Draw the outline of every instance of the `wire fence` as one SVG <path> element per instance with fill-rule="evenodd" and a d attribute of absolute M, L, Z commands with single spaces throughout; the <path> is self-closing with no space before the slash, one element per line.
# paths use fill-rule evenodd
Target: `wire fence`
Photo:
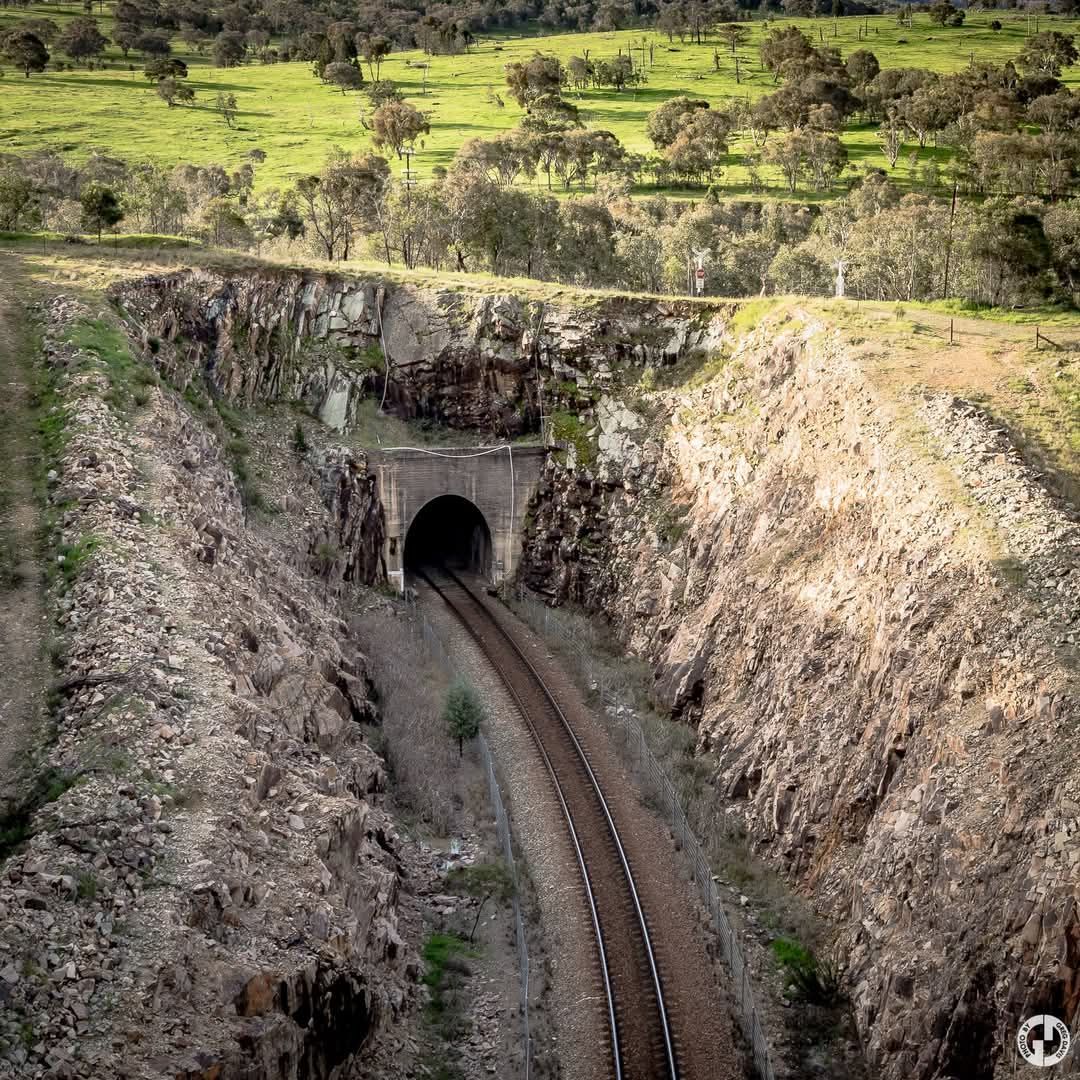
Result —
<path fill-rule="evenodd" d="M 478 737 L 480 754 L 487 780 L 500 847 L 513 883 L 512 906 L 519 974 L 519 1004 L 523 1028 L 524 1080 L 530 1080 L 533 1052 L 530 1024 L 530 966 L 524 920 L 520 902 L 521 883 L 513 850 L 509 820 L 503 800 L 488 742 L 482 733 Z M 452 678 L 459 676 L 460 671 L 449 655 L 442 640 L 421 611 L 412 605 L 413 623 L 430 654 Z"/>
<path fill-rule="evenodd" d="M 640 719 L 635 710 L 613 690 L 613 680 L 589 661 L 589 649 L 596 641 L 590 635 L 576 633 L 551 617 L 548 608 L 542 607 L 544 636 L 561 638 L 573 647 L 590 685 L 596 691 L 601 703 L 601 712 L 621 738 L 627 759 L 638 775 L 651 801 L 670 823 L 677 844 L 684 854 L 720 943 L 722 956 L 731 976 L 741 1028 L 751 1049 L 755 1069 L 761 1080 L 776 1080 L 768 1046 L 755 1002 L 745 958 L 723 906 L 712 870 L 703 848 L 691 828 L 673 782 L 648 745 Z M 525 602 L 525 595 L 519 588 L 518 601 Z"/>
<path fill-rule="evenodd" d="M 523 1027 L 525 1074 L 526 1080 L 530 1078 L 532 1055 L 532 1044 L 529 1019 L 529 993 L 530 965 L 522 911 L 519 898 L 520 884 L 517 867 L 512 848 L 509 820 L 505 810 L 489 746 L 482 733 L 478 741 L 488 780 L 491 800 L 494 810 L 497 829 L 504 856 L 514 885 L 512 901 L 519 972 L 519 998 Z"/>

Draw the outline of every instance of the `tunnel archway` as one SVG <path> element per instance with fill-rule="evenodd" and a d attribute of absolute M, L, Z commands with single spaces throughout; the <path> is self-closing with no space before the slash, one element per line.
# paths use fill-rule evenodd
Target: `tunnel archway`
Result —
<path fill-rule="evenodd" d="M 492 536 L 486 520 L 476 505 L 462 496 L 447 494 L 430 499 L 412 519 L 405 537 L 404 560 L 406 567 L 417 568 L 429 565 L 444 565 L 452 569 L 468 571 L 490 578 L 492 559 Z"/>

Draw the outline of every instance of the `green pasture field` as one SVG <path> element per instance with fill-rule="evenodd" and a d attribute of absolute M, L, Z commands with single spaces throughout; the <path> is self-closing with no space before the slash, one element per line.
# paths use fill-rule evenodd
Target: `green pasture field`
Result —
<path fill-rule="evenodd" d="M 80 160 L 95 149 L 133 161 L 240 164 L 248 150 L 259 147 L 268 156 L 257 172 L 257 188 L 283 187 L 319 168 L 331 146 L 357 152 L 371 143 L 358 118 L 367 97 L 321 85 L 305 62 L 215 69 L 207 56 L 191 55 L 177 38 L 173 53 L 189 63 L 195 105 L 168 108 L 142 74 L 143 61 L 133 53 L 128 61 L 110 46 L 105 70 L 50 71 L 27 78 L 7 64 L 0 82 L 0 153 L 52 148 Z M 759 68 L 758 47 L 768 27 L 790 22 L 847 55 L 860 47 L 873 50 L 883 67 L 918 66 L 944 72 L 959 70 L 973 58 L 1002 64 L 1020 51 L 1035 19 L 1009 12 L 973 12 L 964 27 L 943 29 L 918 14 L 911 29 L 898 27 L 893 16 L 750 22 L 751 40 L 739 50 L 743 82 L 737 86 L 731 50 L 719 41 L 697 46 L 648 31 L 483 38 L 468 54 L 428 57 L 417 51 L 390 55 L 382 70 L 430 119 L 432 130 L 412 165 L 424 179 L 435 165 L 448 165 L 465 138 L 489 136 L 516 125 L 522 113 L 506 92 L 502 69 L 508 61 L 525 58 L 538 50 L 566 59 L 588 48 L 591 60 L 613 56 L 633 45 L 639 58 L 642 40 L 656 45 L 647 85 L 637 89 L 568 91 L 588 126 L 611 130 L 630 150 L 651 151 L 644 127 L 649 111 L 677 93 L 703 97 L 718 106 L 737 96 L 756 98 L 774 90 L 772 76 Z M 843 134 L 853 168 L 889 167 L 878 147 L 873 126 L 850 126 Z M 747 196 L 746 146 L 735 143 L 716 186 L 728 197 Z M 37 4 L 25 9 L 0 8 L 0 29 L 25 17 L 49 17 L 59 24 L 82 13 L 81 4 Z M 240 110 L 232 130 L 212 108 L 218 91 L 235 93 Z M 1038 28 L 1080 33 L 1080 20 L 1041 16 Z M 909 145 L 893 173 L 901 184 L 909 183 Z M 770 198 L 789 197 L 766 168 Z M 1065 82 L 1075 88 L 1080 82 L 1080 66 L 1066 72 Z M 104 33 L 111 31 L 110 3 L 99 17 Z M 713 70 L 713 48 L 721 52 L 720 71 Z M 1004 22 L 1000 33 L 989 29 L 993 17 Z M 920 159 L 944 153 L 928 145 Z M 429 63 L 425 94 L 420 64 Z M 697 192 L 666 190 L 669 195 L 701 195 Z M 799 191 L 799 201 L 822 196 Z M 657 190 L 642 184 L 641 193 Z"/>

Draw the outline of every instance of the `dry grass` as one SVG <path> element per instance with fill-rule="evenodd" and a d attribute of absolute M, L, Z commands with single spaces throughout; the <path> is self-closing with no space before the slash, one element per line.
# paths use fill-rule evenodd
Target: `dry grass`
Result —
<path fill-rule="evenodd" d="M 1013 442 L 1037 470 L 1047 473 L 1052 485 L 1072 501 L 1080 498 L 1080 321 L 1078 313 L 993 311 L 957 314 L 939 305 L 900 305 L 866 301 L 817 301 L 798 304 L 845 338 L 866 377 L 886 401 L 896 405 L 901 416 L 910 416 L 924 391 L 949 393 L 974 403 L 1009 430 Z M 1045 334 L 1036 350 L 1036 326 Z"/>
<path fill-rule="evenodd" d="M 423 641 L 403 615 L 366 615 L 356 621 L 354 628 L 368 659 L 378 695 L 382 740 L 375 740 L 387 763 L 399 802 L 425 827 L 441 838 L 450 834 L 462 798 L 459 789 L 462 782 L 456 745 L 448 738 L 441 716 L 449 677 L 431 657 Z"/>

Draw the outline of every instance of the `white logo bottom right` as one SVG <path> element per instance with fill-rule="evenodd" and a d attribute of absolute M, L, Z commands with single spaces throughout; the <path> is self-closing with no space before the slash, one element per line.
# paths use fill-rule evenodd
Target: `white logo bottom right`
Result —
<path fill-rule="evenodd" d="M 1051 1015 L 1040 1014 L 1029 1018 L 1021 1026 L 1017 1035 L 1017 1043 L 1021 1055 L 1027 1063 L 1040 1067 L 1048 1067 L 1060 1063 L 1068 1054 L 1071 1043 L 1071 1037 L 1067 1026 L 1059 1019 Z"/>

